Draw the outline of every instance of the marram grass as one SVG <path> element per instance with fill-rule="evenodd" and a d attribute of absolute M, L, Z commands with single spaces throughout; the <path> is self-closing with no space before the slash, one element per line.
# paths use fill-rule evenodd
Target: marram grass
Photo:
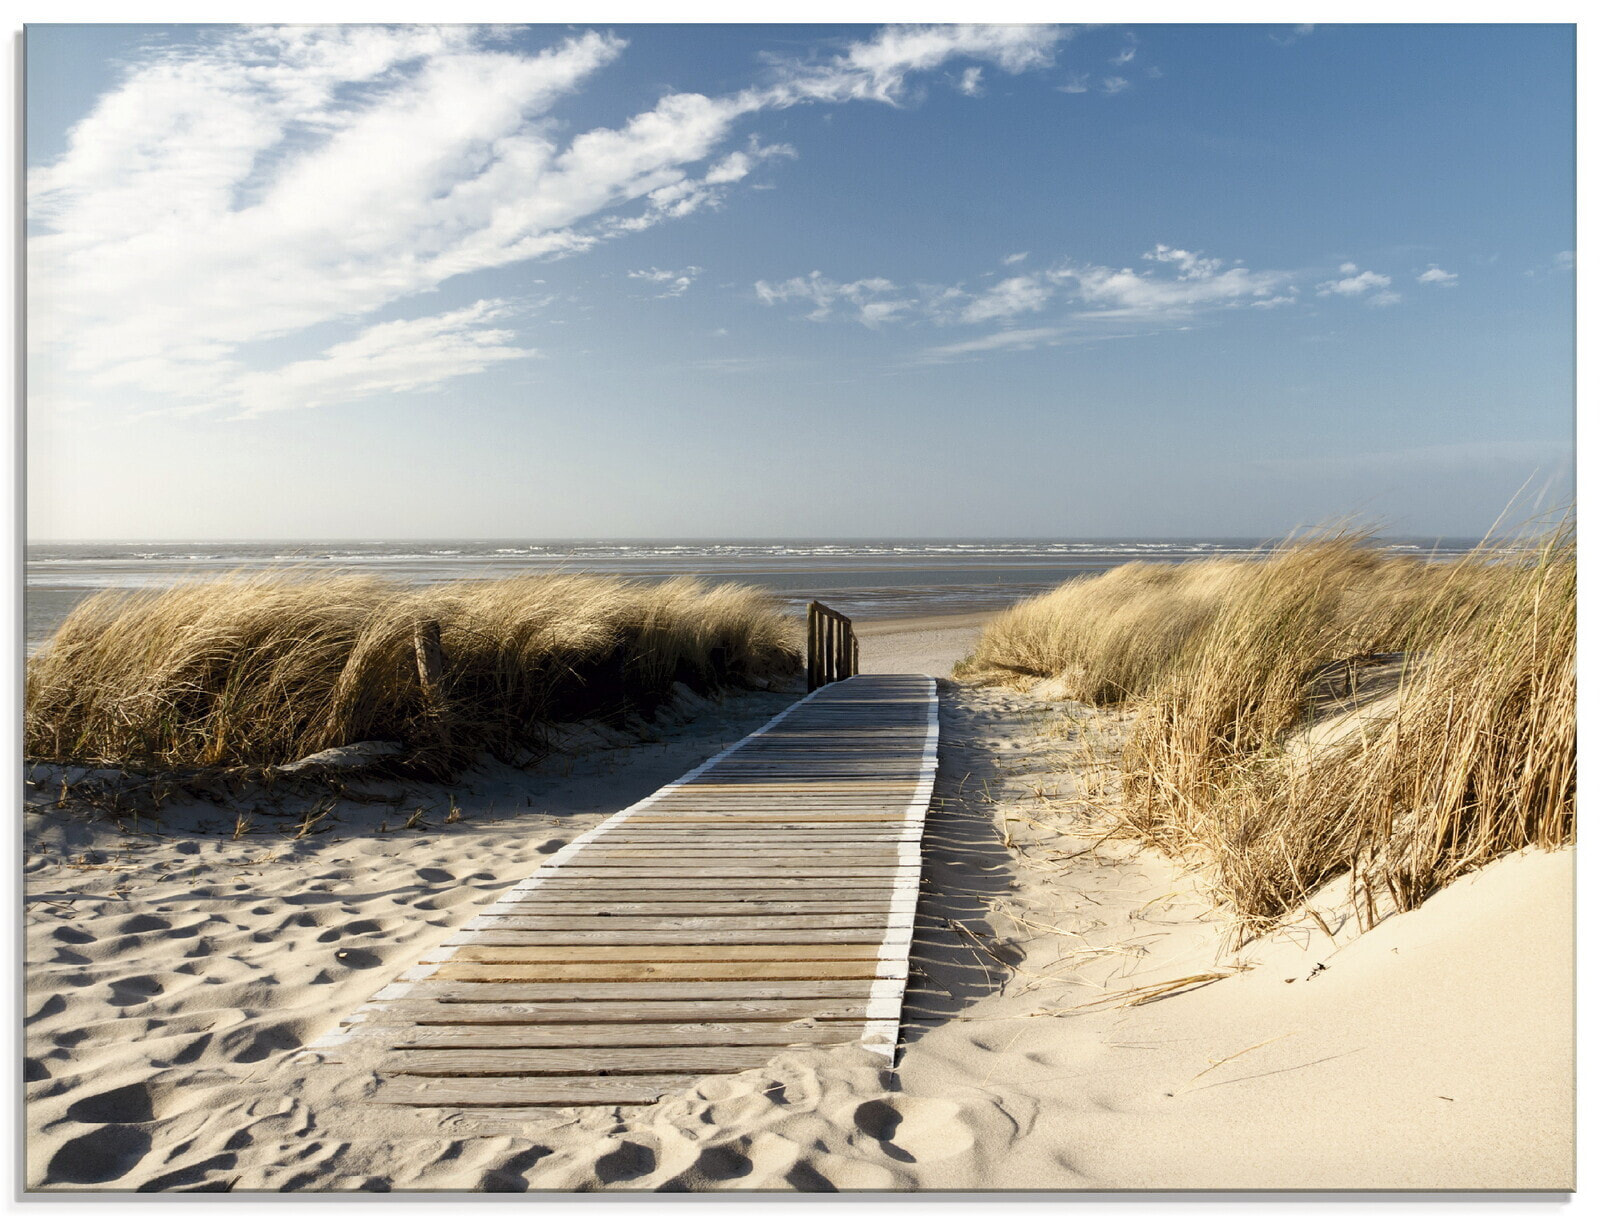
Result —
<path fill-rule="evenodd" d="M 369 577 L 275 573 L 228 576 L 157 591 L 103 592 L 83 602 L 27 665 L 24 749 L 33 758 L 156 769 L 196 766 L 255 767 L 287 762 L 324 749 L 367 740 L 399 741 L 418 770 L 446 774 L 485 751 L 507 759 L 540 746 L 543 729 L 556 722 L 648 712 L 667 698 L 675 681 L 701 692 L 780 678 L 798 671 L 801 655 L 796 626 L 758 589 L 679 579 L 650 584 L 586 575 L 545 575 L 416 587 Z M 416 639 L 436 627 L 442 662 L 434 688 L 419 673 Z"/>
<path fill-rule="evenodd" d="M 1124 824 L 1149 842 L 1197 864 L 1247 933 L 1270 926 L 1330 879 L 1348 875 L 1359 908 L 1373 914 L 1380 902 L 1407 909 L 1462 873 L 1524 846 L 1556 847 L 1573 839 L 1576 772 L 1576 542 L 1565 525 L 1541 543 L 1512 550 L 1488 546 L 1456 562 L 1430 562 L 1375 552 L 1356 534 L 1281 546 L 1255 560 L 1210 560 L 1170 568 L 1137 565 L 1066 585 L 1004 613 L 989 626 L 964 674 L 994 678 L 1055 677 L 1069 696 L 1097 704 L 1122 704 L 1137 711 L 1121 758 Z M 1376 723 L 1307 745 L 1314 693 L 1331 672 L 1399 651 L 1399 689 L 1375 713 Z"/>

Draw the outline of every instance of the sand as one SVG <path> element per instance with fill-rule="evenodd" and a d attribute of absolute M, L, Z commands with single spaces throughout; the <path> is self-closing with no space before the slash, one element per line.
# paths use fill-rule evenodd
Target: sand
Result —
<path fill-rule="evenodd" d="M 950 678 L 954 664 L 972 653 L 984 625 L 995 613 L 973 613 L 859 620 L 854 626 L 862 641 L 861 670 L 866 674 L 923 674 L 941 678 Z"/>
<path fill-rule="evenodd" d="M 231 840 L 236 806 L 175 806 L 160 834 L 123 832 L 47 806 L 27 813 L 26 1183 L 30 1188 L 300 1190 L 712 1190 L 1262 1188 L 1564 1189 L 1573 1185 L 1572 852 L 1516 854 L 1360 934 L 1335 886 L 1318 898 L 1334 936 L 1303 922 L 1238 950 L 1194 878 L 1165 858 L 1105 836 L 1103 762 L 1125 724 L 1119 715 L 1015 692 L 942 684 L 941 753 L 898 1071 L 856 1048 L 783 1052 L 764 1068 L 705 1081 L 652 1107 L 535 1112 L 511 1122 L 366 1104 L 374 1079 L 358 1058 L 331 1062 L 305 1047 L 569 838 L 753 729 L 795 693 L 742 696 L 660 729 L 660 741 L 549 760 L 537 770 L 483 769 L 455 790 L 409 788 L 397 805 L 343 803 L 305 839 L 289 839 L 303 806 Z M 969 648 L 975 624 L 923 621 L 864 632 L 866 657 L 938 674 Z M 422 805 L 425 830 L 399 827 Z"/>

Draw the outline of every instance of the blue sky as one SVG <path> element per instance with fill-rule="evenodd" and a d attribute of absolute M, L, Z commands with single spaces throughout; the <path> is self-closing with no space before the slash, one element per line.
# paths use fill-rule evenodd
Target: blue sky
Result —
<path fill-rule="evenodd" d="M 394 27 L 31 27 L 28 40 L 30 533 L 35 539 L 457 536 L 1268 535 L 1354 512 L 1410 534 L 1479 534 L 1523 484 L 1570 495 L 1573 392 L 1573 34 L 1568 26 L 1139 26 L 1119 27 Z"/>

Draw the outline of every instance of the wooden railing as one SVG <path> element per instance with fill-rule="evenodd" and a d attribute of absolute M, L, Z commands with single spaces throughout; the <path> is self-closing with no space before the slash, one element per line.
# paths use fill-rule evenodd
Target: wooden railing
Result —
<path fill-rule="evenodd" d="M 859 644 L 849 618 L 818 602 L 812 600 L 807 609 L 807 658 L 808 690 L 814 690 L 826 684 L 851 677 L 859 672 Z"/>

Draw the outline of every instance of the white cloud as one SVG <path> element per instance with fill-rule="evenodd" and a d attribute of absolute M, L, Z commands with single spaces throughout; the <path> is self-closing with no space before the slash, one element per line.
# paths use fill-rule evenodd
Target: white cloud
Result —
<path fill-rule="evenodd" d="M 806 100 L 874 100 L 897 103 L 904 97 L 907 76 L 934 69 L 953 58 L 977 59 L 1010 74 L 1052 66 L 1056 46 L 1069 34 L 1062 27 L 1031 25 L 900 25 L 886 27 L 870 40 L 854 44 L 839 55 L 819 65 L 781 64 L 782 78 L 767 92 L 767 104 L 780 105 Z"/>
<path fill-rule="evenodd" d="M 1289 31 L 1283 34 L 1269 33 L 1268 38 L 1280 45 L 1286 46 L 1311 35 L 1315 29 L 1315 25 L 1311 23 L 1303 23 L 1292 26 Z"/>
<path fill-rule="evenodd" d="M 1324 297 L 1365 298 L 1370 305 L 1381 307 L 1400 302 L 1400 295 L 1390 290 L 1392 280 L 1390 276 L 1359 268 L 1356 263 L 1346 262 L 1339 267 L 1340 278 L 1327 280 L 1317 285 L 1317 294 Z"/>
<path fill-rule="evenodd" d="M 1067 331 L 1058 327 L 1042 327 L 1038 328 L 1001 330 L 980 338 L 927 348 L 919 355 L 923 361 L 941 362 L 967 355 L 988 353 L 996 351 L 1020 351 L 1031 350 L 1041 345 L 1050 344 L 1064 336 Z"/>
<path fill-rule="evenodd" d="M 962 309 L 959 319 L 970 324 L 1007 319 L 1025 312 L 1037 312 L 1048 303 L 1054 289 L 1034 276 L 1019 276 L 1003 280 L 978 296 Z"/>
<path fill-rule="evenodd" d="M 1113 66 L 1121 66 L 1130 62 L 1135 58 L 1137 53 L 1136 45 L 1137 39 L 1132 35 L 1128 35 L 1129 41 L 1120 52 L 1107 61 Z"/>
<path fill-rule="evenodd" d="M 975 66 L 965 69 L 957 84 L 959 91 L 968 96 L 980 96 L 982 92 L 982 68 Z"/>
<path fill-rule="evenodd" d="M 759 280 L 755 285 L 756 296 L 766 305 L 797 300 L 813 305 L 806 318 L 815 321 L 828 320 L 839 305 L 854 307 L 854 319 L 871 328 L 899 319 L 912 307 L 913 301 L 896 295 L 900 290 L 891 280 L 872 278 L 840 283 L 828 278 L 817 270 L 807 276 L 797 277 L 775 284 Z"/>
<path fill-rule="evenodd" d="M 1061 278 L 1075 281 L 1080 299 L 1091 308 L 1091 316 L 1102 317 L 1175 320 L 1185 318 L 1200 309 L 1232 307 L 1271 300 L 1284 294 L 1291 276 L 1283 271 L 1253 271 L 1240 265 L 1225 268 L 1221 259 L 1206 258 L 1190 251 L 1159 244 L 1142 257 L 1158 266 L 1175 268 L 1176 275 L 1101 266 L 1065 266 L 1056 272 Z"/>
<path fill-rule="evenodd" d="M 782 144 L 728 148 L 737 124 L 765 111 L 809 102 L 904 101 L 911 76 L 962 58 L 1011 73 L 1047 66 L 1064 31 L 1030 26 L 892 26 L 821 63 L 776 65 L 772 83 L 723 97 L 673 92 L 614 127 L 565 132 L 550 111 L 623 53 L 625 43 L 610 34 L 580 33 L 535 54 L 518 52 L 501 31 L 466 26 L 232 28 L 136 61 L 73 130 L 61 158 L 30 173 L 29 310 L 33 357 L 63 382 L 63 396 L 123 400 L 130 391 L 181 402 L 230 400 L 227 385 L 267 357 L 251 346 L 332 322 L 351 324 L 464 274 L 577 252 L 718 205 L 766 159 L 795 154 Z"/>
<path fill-rule="evenodd" d="M 1456 273 L 1443 270 L 1435 264 L 1430 264 L 1429 268 L 1417 276 L 1417 282 L 1421 284 L 1432 284 L 1444 287 L 1456 286 L 1459 277 Z"/>
<path fill-rule="evenodd" d="M 1030 254 L 1026 251 L 1007 255 L 1003 260 L 1003 264 L 1008 265 L 1016 265 L 1026 260 Z"/>
<path fill-rule="evenodd" d="M 1065 83 L 1057 87 L 1057 91 L 1072 94 L 1080 94 L 1089 92 L 1089 78 L 1088 73 L 1069 73 Z"/>
<path fill-rule="evenodd" d="M 1553 273 L 1566 273 L 1574 270 L 1576 263 L 1576 256 L 1575 251 L 1568 250 L 1556 253 L 1548 262 L 1528 269 L 1523 272 L 1526 277 L 1537 278 Z"/>
<path fill-rule="evenodd" d="M 1102 82 L 1102 91 L 1109 95 L 1114 95 L 1123 91 L 1130 87 L 1130 82 L 1125 77 L 1114 76 L 1105 78 Z"/>
<path fill-rule="evenodd" d="M 498 362 L 536 356 L 537 352 L 512 346 L 515 336 L 510 329 L 482 327 L 483 322 L 506 314 L 502 301 L 480 301 L 469 307 L 421 319 L 392 321 L 369 327 L 355 338 L 332 346 L 316 358 L 293 362 L 270 371 L 245 374 L 233 380 L 228 395 L 245 416 L 290 409 L 304 409 L 347 403 L 386 394 L 432 389 L 448 380 L 475 374 Z"/>
<path fill-rule="evenodd" d="M 636 280 L 640 280 L 665 288 L 655 298 L 673 298 L 682 296 L 693 283 L 697 276 L 703 272 L 703 268 L 691 265 L 681 270 L 665 270 L 653 267 L 647 270 L 628 271 L 628 278 Z"/>
<path fill-rule="evenodd" d="M 1092 323 L 1103 332 L 1107 321 L 1172 325 L 1184 323 L 1202 311 L 1244 307 L 1273 308 L 1295 303 L 1298 291 L 1288 271 L 1255 271 L 1168 245 L 1159 245 L 1142 256 L 1153 265 L 1149 270 L 1063 263 L 1034 273 L 1008 277 L 982 291 L 972 292 L 959 285 L 920 284 L 913 290 L 882 277 L 839 282 L 817 271 L 779 283 L 757 282 L 756 294 L 766 305 L 798 301 L 812 306 L 807 319 L 823 322 L 836 316 L 841 305 L 851 305 L 847 318 L 875 327 L 887 321 L 940 325 L 1000 325 L 1007 333 L 1020 316 L 1043 312 L 1053 304 L 1066 308 L 1064 319 Z M 1007 348 L 1015 341 L 992 335 L 959 345 L 958 353 Z"/>

